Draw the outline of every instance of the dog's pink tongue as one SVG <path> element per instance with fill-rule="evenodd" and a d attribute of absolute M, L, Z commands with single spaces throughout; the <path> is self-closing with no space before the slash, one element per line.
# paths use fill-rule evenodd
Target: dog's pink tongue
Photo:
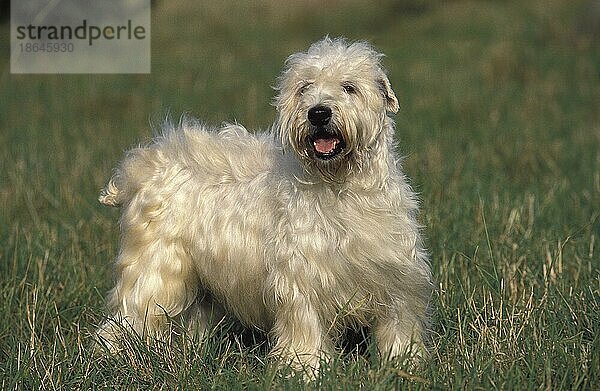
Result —
<path fill-rule="evenodd" d="M 320 153 L 329 153 L 334 150 L 338 142 L 338 139 L 334 138 L 329 138 L 327 139 L 318 139 L 314 141 L 314 146 L 316 151 Z"/>

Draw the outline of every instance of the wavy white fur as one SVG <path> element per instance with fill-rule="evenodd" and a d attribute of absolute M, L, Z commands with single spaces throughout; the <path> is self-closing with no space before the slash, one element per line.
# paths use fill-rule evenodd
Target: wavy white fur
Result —
<path fill-rule="evenodd" d="M 381 56 L 366 43 L 324 38 L 304 52 L 290 56 L 279 82 L 275 103 L 278 114 L 272 132 L 254 135 L 236 124 L 213 130 L 189 119 L 176 126 L 169 126 L 150 144 L 129 151 L 100 197 L 101 203 L 124 208 L 121 220 L 122 241 L 116 264 L 117 284 L 108 297 L 113 319 L 100 328 L 98 335 L 118 350 L 121 328 L 114 325 L 117 320 L 138 332 L 164 338 L 169 317 L 182 317 L 194 330 L 205 331 L 216 302 L 247 325 L 269 332 L 273 355 L 299 366 L 318 367 L 319 359 L 332 351 L 335 341 L 347 327 L 370 326 L 381 354 L 392 357 L 405 353 L 412 346 L 422 353 L 428 303 L 432 287 L 430 269 L 416 218 L 418 206 L 415 195 L 401 171 L 394 145 L 394 124 L 385 112 L 398 110 L 398 103 L 380 63 Z M 331 119 L 326 128 L 346 143 L 342 151 L 332 158 L 320 158 L 311 150 L 315 132 L 306 112 L 318 105 L 331 108 Z"/>

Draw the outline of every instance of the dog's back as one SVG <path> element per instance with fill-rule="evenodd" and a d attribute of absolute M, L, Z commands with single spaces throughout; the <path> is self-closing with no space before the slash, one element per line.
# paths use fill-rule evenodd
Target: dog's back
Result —
<path fill-rule="evenodd" d="M 180 166 L 197 174 L 207 183 L 223 185 L 236 181 L 248 181 L 261 173 L 269 170 L 273 160 L 267 158 L 277 152 L 278 147 L 273 143 L 272 136 L 267 133 L 252 136 L 242 125 L 226 124 L 221 128 L 211 129 L 191 119 L 185 119 L 178 125 L 166 124 L 161 135 L 153 139 L 150 144 L 129 150 L 106 185 L 100 192 L 98 200 L 103 206 L 120 207 L 129 202 L 138 191 L 146 186 L 148 181 L 160 176 L 165 168 L 173 168 L 172 164 L 163 160 L 177 157 L 180 161 Z"/>

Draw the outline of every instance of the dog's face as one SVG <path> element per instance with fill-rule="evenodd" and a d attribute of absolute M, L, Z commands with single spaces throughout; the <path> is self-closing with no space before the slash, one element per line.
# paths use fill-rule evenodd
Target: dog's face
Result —
<path fill-rule="evenodd" d="M 278 111 L 277 130 L 285 147 L 290 146 L 305 164 L 316 169 L 326 177 L 338 176 L 341 168 L 348 167 L 378 140 L 382 130 L 387 111 L 396 112 L 398 108 L 398 102 L 388 80 L 380 64 L 381 54 L 376 53 L 368 44 L 360 42 L 349 44 L 342 40 L 333 40 L 326 38 L 311 46 L 308 51 L 291 55 L 286 62 L 287 66 L 279 80 L 278 88 L 279 92 L 275 102 Z"/>

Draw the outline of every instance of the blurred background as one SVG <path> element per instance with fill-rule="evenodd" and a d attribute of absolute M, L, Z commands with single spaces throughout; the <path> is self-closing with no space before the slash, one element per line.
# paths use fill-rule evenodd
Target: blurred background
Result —
<path fill-rule="evenodd" d="M 80 325 L 93 324 L 102 312 L 104 294 L 111 285 L 111 261 L 116 253 L 118 211 L 100 207 L 95 199 L 125 149 L 149 139 L 167 115 L 176 120 L 185 112 L 211 124 L 234 120 L 253 130 L 266 130 L 274 119 L 273 86 L 288 54 L 303 50 L 326 34 L 369 41 L 387 57 L 383 60 L 402 109 L 395 117 L 404 168 L 423 201 L 421 215 L 437 283 L 434 370 L 444 384 L 464 384 L 465 376 L 486 388 L 497 379 L 530 378 L 537 385 L 554 379 L 581 380 L 589 386 L 598 357 L 598 256 L 600 179 L 600 1 L 545 0 L 517 1 L 418 0 L 190 1 L 154 1 L 152 12 L 152 73 L 144 75 L 10 75 L 8 1 L 0 0 L 0 277 L 6 320 L 0 321 L 0 343 L 6 356 L 15 356 L 19 341 L 33 341 L 27 321 L 35 293 L 37 305 L 62 319 L 66 341 L 78 339 Z M 52 339 L 55 320 L 49 320 L 35 337 Z M 516 317 L 510 325 L 502 305 L 508 306 Z M 536 365 L 550 365 L 550 375 L 535 371 Z M 7 360 L 6 373 L 17 370 Z M 49 353 L 40 347 L 39 361 Z M 488 365 L 472 358 L 478 354 Z"/>

